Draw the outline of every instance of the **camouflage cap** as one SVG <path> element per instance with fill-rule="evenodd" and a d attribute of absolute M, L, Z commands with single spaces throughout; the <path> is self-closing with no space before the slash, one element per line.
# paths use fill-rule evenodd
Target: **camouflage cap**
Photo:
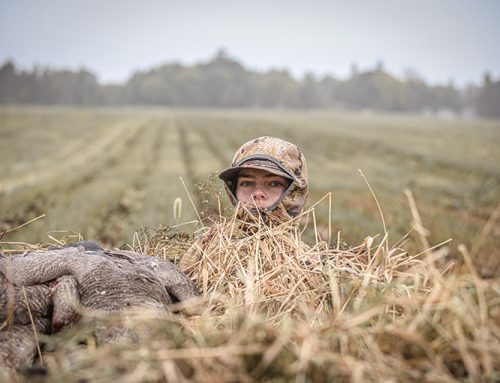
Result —
<path fill-rule="evenodd" d="M 265 170 L 271 173 L 293 180 L 293 176 L 290 174 L 279 165 L 276 160 L 267 156 L 261 155 L 257 155 L 253 156 L 249 156 L 249 158 L 244 158 L 241 162 L 237 163 L 232 167 L 222 172 L 219 176 L 222 180 L 231 182 L 239 173 L 239 171 L 244 169 L 251 168 Z"/>
<path fill-rule="evenodd" d="M 275 174 L 280 175 L 291 180 L 290 185 L 276 204 L 266 209 L 269 212 L 285 212 L 282 219 L 288 220 L 300 214 L 306 202 L 308 193 L 307 168 L 305 158 L 297 146 L 279 138 L 264 136 L 249 141 L 242 145 L 235 154 L 232 162 L 232 166 L 221 173 L 219 177 L 224 181 L 230 198 L 233 204 L 237 204 L 236 193 L 236 183 L 238 174 L 241 169 L 248 168 L 255 168 L 265 170 Z M 276 209 L 281 205 L 284 209 Z"/>

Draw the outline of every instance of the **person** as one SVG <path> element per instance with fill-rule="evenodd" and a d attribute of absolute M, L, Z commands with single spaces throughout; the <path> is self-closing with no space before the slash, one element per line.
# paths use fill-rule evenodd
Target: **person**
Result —
<path fill-rule="evenodd" d="M 308 177 L 306 160 L 303 154 L 296 145 L 276 137 L 263 136 L 251 140 L 245 143 L 236 151 L 230 167 L 219 174 L 219 178 L 224 182 L 225 188 L 231 202 L 235 207 L 239 225 L 239 233 L 255 229 L 255 224 L 260 222 L 270 227 L 275 227 L 285 222 L 290 222 L 292 227 L 297 227 L 308 196 Z M 197 240 L 182 258 L 179 264 L 181 269 L 189 273 L 200 258 L 210 241 L 214 241 L 218 228 L 212 227 L 208 232 Z"/>
<path fill-rule="evenodd" d="M 307 200 L 308 192 L 307 167 L 305 158 L 297 146 L 280 138 L 265 136 L 256 138 L 245 143 L 237 151 L 234 156 L 231 167 L 223 171 L 218 177 L 224 181 L 231 202 L 236 206 L 240 203 L 243 211 L 249 210 L 253 213 L 258 212 L 264 220 L 272 219 L 280 221 L 287 221 L 296 217 L 301 213 Z"/>

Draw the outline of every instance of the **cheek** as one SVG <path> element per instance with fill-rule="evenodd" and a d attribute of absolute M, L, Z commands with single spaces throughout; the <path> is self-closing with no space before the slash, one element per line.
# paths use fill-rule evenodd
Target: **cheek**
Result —
<path fill-rule="evenodd" d="M 271 188 L 273 189 L 269 189 L 268 192 L 269 199 L 273 201 L 274 202 L 278 200 L 281 196 L 284 191 L 284 190 L 276 188 Z"/>
<path fill-rule="evenodd" d="M 236 197 L 238 201 L 244 202 L 248 202 L 249 200 L 249 194 L 246 189 L 238 188 L 236 190 Z"/>

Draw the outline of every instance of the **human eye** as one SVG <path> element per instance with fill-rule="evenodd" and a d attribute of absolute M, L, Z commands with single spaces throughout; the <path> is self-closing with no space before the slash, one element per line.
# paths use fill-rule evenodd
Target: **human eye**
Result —
<path fill-rule="evenodd" d="M 284 183 L 282 181 L 276 180 L 274 180 L 270 182 L 270 186 L 272 187 L 279 188 L 284 187 Z"/>
<path fill-rule="evenodd" d="M 241 187 L 252 187 L 254 183 L 253 181 L 247 180 L 241 180 L 238 185 Z"/>

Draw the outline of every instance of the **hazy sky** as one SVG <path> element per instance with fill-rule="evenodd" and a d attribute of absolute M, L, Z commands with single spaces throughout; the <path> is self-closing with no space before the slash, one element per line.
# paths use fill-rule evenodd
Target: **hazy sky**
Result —
<path fill-rule="evenodd" d="M 386 0 L 314 1 L 250 0 L 246 1 L 130 0 L 0 0 L 0 62 L 10 59 L 23 68 L 31 69 L 34 64 L 74 69 L 83 66 L 94 71 L 102 82 L 122 82 L 135 70 L 144 70 L 165 62 L 178 61 L 189 64 L 208 60 L 223 46 L 229 54 L 251 69 L 288 68 L 296 77 L 308 70 L 318 75 L 330 74 L 342 78 L 348 75 L 352 63 L 356 63 L 360 70 L 372 68 L 380 59 L 389 72 L 399 75 L 411 67 L 429 82 L 446 82 L 451 79 L 460 85 L 481 80 L 484 71 L 489 70 L 496 78 L 500 77 L 500 0 Z"/>

